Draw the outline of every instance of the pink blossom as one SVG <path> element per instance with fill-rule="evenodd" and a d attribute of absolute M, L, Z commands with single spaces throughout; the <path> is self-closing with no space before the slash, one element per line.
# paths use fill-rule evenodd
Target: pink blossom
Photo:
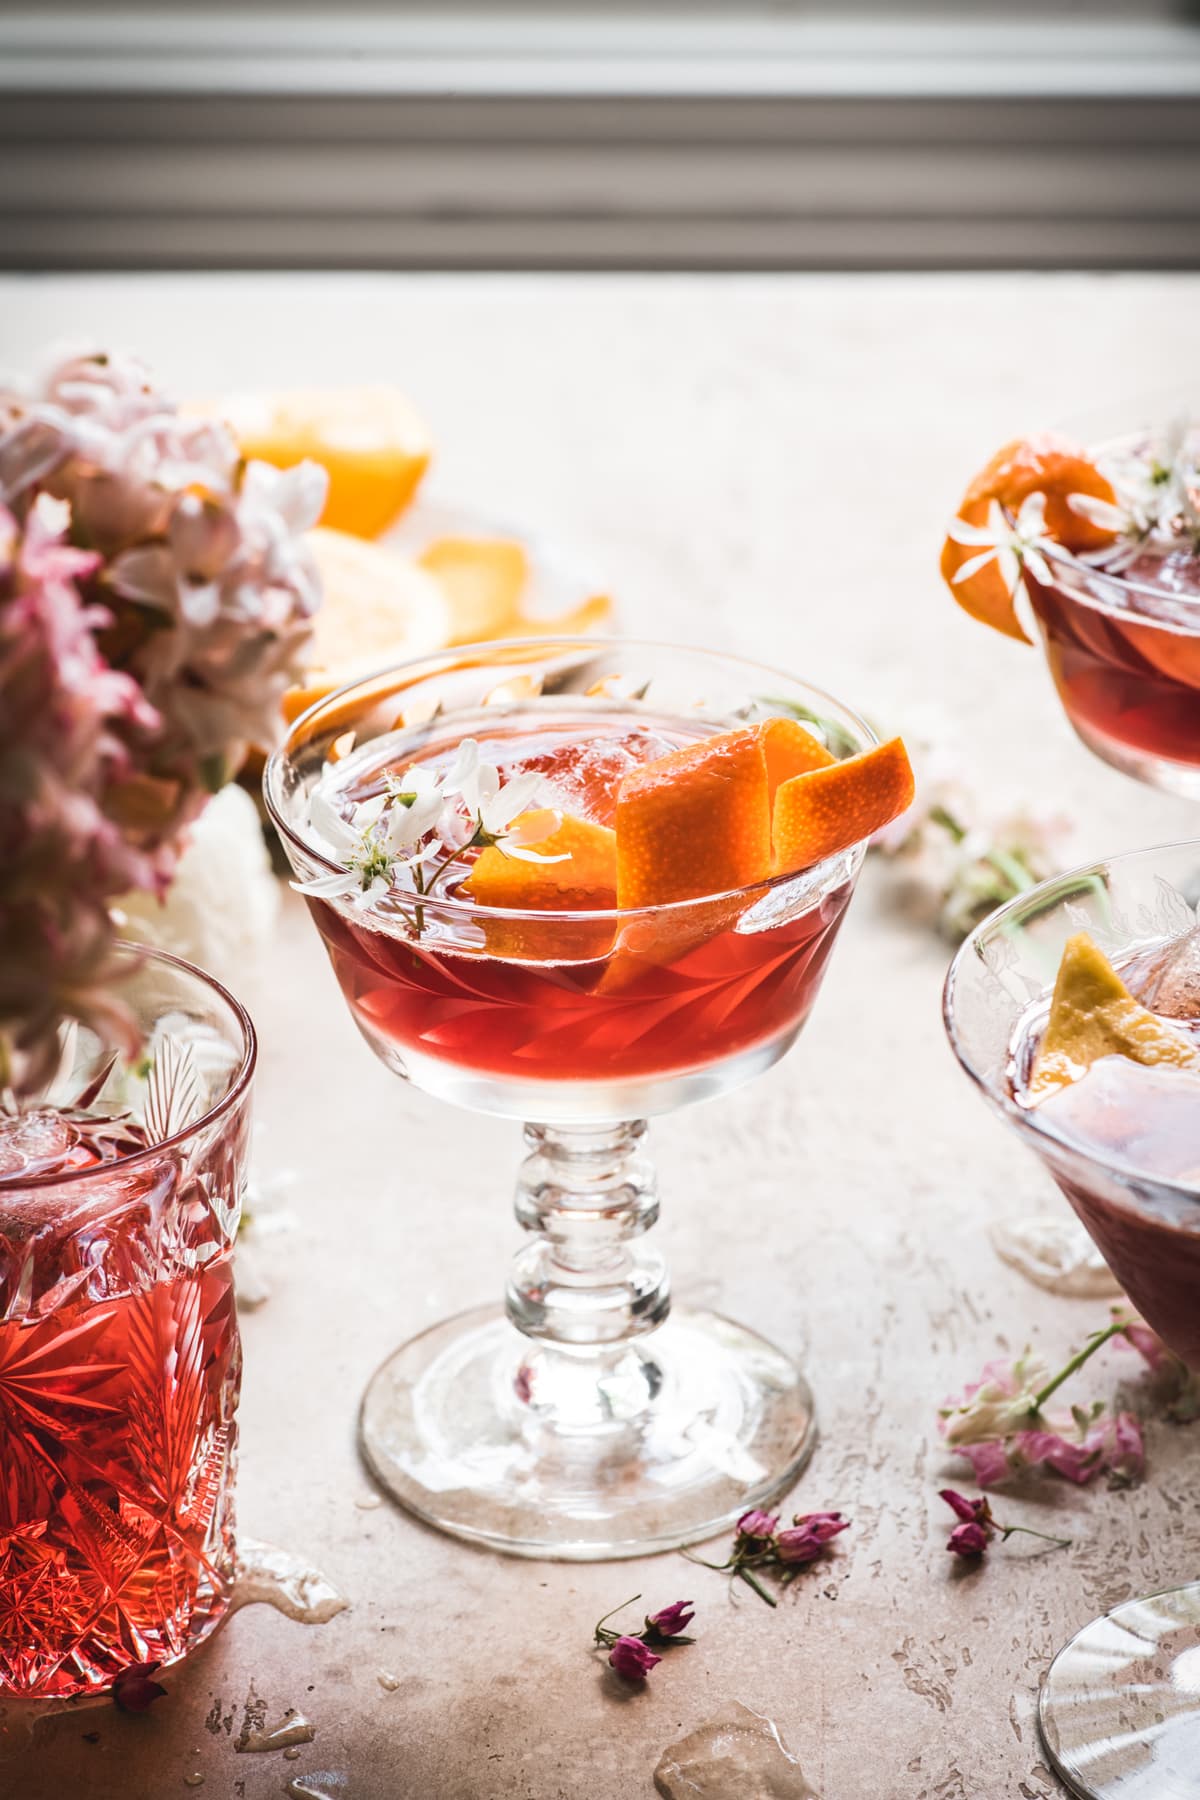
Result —
<path fill-rule="evenodd" d="M 694 1619 L 693 1603 L 689 1601 L 678 1601 L 647 1616 L 645 1621 L 647 1632 L 661 1638 L 673 1638 L 685 1632 Z"/>
<path fill-rule="evenodd" d="M 1125 1342 L 1140 1355 L 1151 1370 L 1156 1373 L 1178 1366 L 1179 1361 L 1154 1330 L 1142 1320 L 1132 1318 L 1124 1325 L 1117 1342 Z"/>
<path fill-rule="evenodd" d="M 947 1543 L 947 1550 L 956 1555 L 966 1558 L 981 1556 L 987 1549 L 990 1539 L 990 1533 L 983 1525 L 975 1521 L 960 1523 L 951 1531 Z"/>
<path fill-rule="evenodd" d="M 626 1681 L 637 1683 L 644 1681 L 650 1670 L 663 1659 L 653 1652 L 641 1638 L 628 1635 L 623 1635 L 617 1638 L 610 1651 L 608 1661 L 619 1676 Z"/>
<path fill-rule="evenodd" d="M 751 1509 L 743 1514 L 737 1521 L 736 1530 L 743 1537 L 758 1540 L 769 1540 L 774 1536 L 779 1524 L 779 1516 L 769 1514 L 759 1509 Z"/>
<path fill-rule="evenodd" d="M 779 1532 L 775 1540 L 780 1562 L 793 1565 L 804 1565 L 816 1559 L 830 1540 L 849 1527 L 850 1521 L 844 1519 L 840 1512 L 819 1512 L 807 1515 L 797 1515 L 793 1527 Z"/>
<path fill-rule="evenodd" d="M 219 423 L 182 417 L 136 361 L 123 356 L 83 355 L 58 360 L 33 396 L 0 391 L 0 845 L 0 1085 L 36 1091 L 56 1066 L 60 1020 L 76 1017 L 132 1052 L 132 1026 L 116 991 L 110 904 L 132 888 L 162 892 L 171 877 L 187 827 L 254 748 L 269 748 L 279 732 L 282 696 L 300 675 L 320 585 L 301 532 L 320 512 L 326 478 L 313 464 L 284 472 L 244 463 L 231 433 Z"/>

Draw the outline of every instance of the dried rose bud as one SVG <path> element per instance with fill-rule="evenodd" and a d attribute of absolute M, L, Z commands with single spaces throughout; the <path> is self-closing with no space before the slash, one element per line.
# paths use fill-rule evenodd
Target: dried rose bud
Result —
<path fill-rule="evenodd" d="M 991 1533 L 982 1523 L 971 1521 L 961 1523 L 953 1529 L 947 1542 L 947 1550 L 953 1554 L 966 1558 L 980 1557 L 987 1549 Z"/>
<path fill-rule="evenodd" d="M 982 1497 L 973 1500 L 954 1490 L 946 1489 L 939 1491 L 939 1496 L 955 1513 L 962 1520 L 969 1523 L 974 1522 L 990 1527 L 993 1523 L 988 1501 Z"/>
<path fill-rule="evenodd" d="M 776 1548 L 781 1562 L 795 1566 L 804 1565 L 816 1559 L 830 1540 L 848 1527 L 850 1522 L 838 1512 L 819 1512 L 807 1515 L 797 1515 L 794 1526 L 779 1533 L 776 1539 Z"/>
<path fill-rule="evenodd" d="M 750 1509 L 738 1519 L 736 1529 L 739 1535 L 753 1540 L 768 1540 L 773 1537 L 778 1527 L 779 1521 L 778 1515 L 771 1515 L 759 1509 Z"/>
<path fill-rule="evenodd" d="M 644 1681 L 650 1670 L 662 1660 L 638 1637 L 623 1635 L 617 1639 L 610 1651 L 608 1662 L 622 1679 L 635 1683 Z"/>
<path fill-rule="evenodd" d="M 662 1639 L 669 1639 L 684 1633 L 692 1622 L 694 1615 L 692 1601 L 677 1601 L 645 1618 L 647 1633 Z"/>
<path fill-rule="evenodd" d="M 128 1666 L 114 1681 L 112 1689 L 113 1700 L 119 1709 L 129 1714 L 144 1713 L 158 1699 L 165 1696 L 168 1690 L 159 1682 L 152 1678 L 162 1664 L 157 1661 Z"/>

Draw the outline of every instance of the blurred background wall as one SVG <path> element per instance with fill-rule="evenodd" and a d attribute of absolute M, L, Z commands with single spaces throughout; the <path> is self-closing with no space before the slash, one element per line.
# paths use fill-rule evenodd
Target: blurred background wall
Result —
<path fill-rule="evenodd" d="M 614 5 L 598 0 L 422 5 L 396 0 L 146 0 L 118 7 L 93 3 L 0 9 L 0 265 L 10 268 L 311 267 L 853 268 L 943 266 L 1196 267 L 1200 260 L 1200 9 L 1170 0 L 1010 0 L 1010 4 L 735 4 Z"/>

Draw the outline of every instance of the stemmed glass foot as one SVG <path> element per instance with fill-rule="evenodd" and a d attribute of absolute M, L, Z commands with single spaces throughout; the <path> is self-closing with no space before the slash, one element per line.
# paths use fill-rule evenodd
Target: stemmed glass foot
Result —
<path fill-rule="evenodd" d="M 1121 1605 L 1084 1627 L 1057 1655 L 1045 1679 L 1039 1705 L 1039 1725 L 1053 1769 L 1080 1800 L 1200 1800 L 1200 1582 Z"/>
<path fill-rule="evenodd" d="M 505 1309 L 481 1307 L 434 1326 L 387 1358 L 368 1386 L 360 1417 L 361 1444 L 369 1466 L 397 1501 L 445 1531 L 516 1554 L 584 1561 L 618 1557 L 704 1540 L 789 1485 L 810 1456 L 815 1435 L 812 1393 L 794 1361 L 755 1333 L 714 1313 L 681 1308 L 670 1313 L 666 1268 L 656 1252 L 637 1242 L 658 1216 L 653 1171 L 642 1147 L 646 1125 L 635 1122 L 611 1127 L 526 1127 L 529 1152 L 517 1187 L 517 1216 L 532 1238 L 515 1257 Z"/>

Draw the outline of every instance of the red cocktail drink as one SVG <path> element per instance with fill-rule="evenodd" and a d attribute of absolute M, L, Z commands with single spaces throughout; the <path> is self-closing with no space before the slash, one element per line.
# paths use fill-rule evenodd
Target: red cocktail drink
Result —
<path fill-rule="evenodd" d="M 1112 762 L 1144 757 L 1180 765 L 1183 770 L 1200 769 L 1200 558 L 1134 564 L 1119 580 L 1079 564 L 1068 566 L 1051 559 L 1052 582 L 1046 584 L 1027 571 L 1026 582 L 1045 648 L 1049 667 L 1067 715 L 1082 739 Z"/>
<path fill-rule="evenodd" d="M 177 1661 L 215 1626 L 226 1609 L 234 1562 L 233 1481 L 241 1358 L 231 1263 L 246 1151 L 250 1040 L 219 1042 L 226 1023 L 232 1040 L 244 1017 L 215 1004 L 201 1022 L 211 1064 L 175 1085 L 172 1113 L 108 1120 L 119 1109 L 112 1098 L 89 1117 L 51 1106 L 0 1121 L 0 1695 L 63 1698 L 108 1687 L 129 1666 Z M 138 981 L 174 998 L 174 1029 L 185 1028 L 185 1010 L 204 1005 L 204 981 L 172 960 L 153 958 Z M 135 1111 L 145 1084 L 131 1073 L 122 1078 Z M 170 1060 L 159 1039 L 153 1054 Z"/>
<path fill-rule="evenodd" d="M 383 907 L 362 919 L 317 897 L 308 900 L 346 999 L 369 1041 L 385 1040 L 398 1055 L 440 1058 L 473 1072 L 528 1082 L 599 1083 L 688 1072 L 797 1033 L 813 1002 L 850 893 L 850 879 L 826 885 L 806 908 L 782 908 L 778 923 L 771 916 L 769 890 L 665 909 L 654 918 L 618 914 L 615 890 L 590 893 L 594 907 L 548 917 L 531 910 L 468 920 L 452 905 L 470 871 L 470 854 L 457 868 L 449 903 Z M 700 735 L 663 719 L 632 730 L 625 719 L 594 717 L 570 721 L 513 721 L 504 732 L 482 737 L 479 751 L 509 779 L 531 769 L 542 775 L 564 811 L 607 828 L 613 823 L 619 781 L 629 770 Z M 419 759 L 430 768 L 444 768 L 458 745 L 453 737 L 425 745 Z M 380 790 L 376 759 L 369 774 L 356 769 L 351 792 L 359 801 Z"/>

